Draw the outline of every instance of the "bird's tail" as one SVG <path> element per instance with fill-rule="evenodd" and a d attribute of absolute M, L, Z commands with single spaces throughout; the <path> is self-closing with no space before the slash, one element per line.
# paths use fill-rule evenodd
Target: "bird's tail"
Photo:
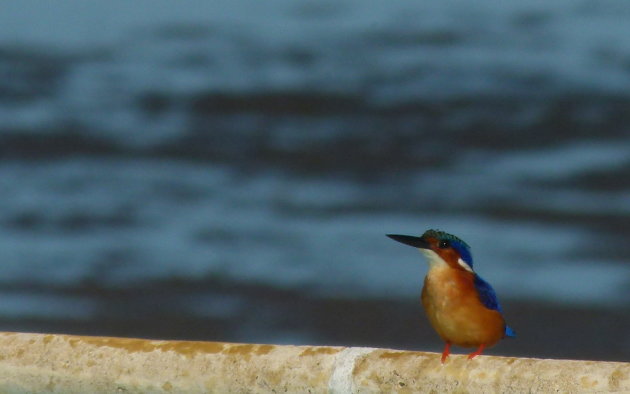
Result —
<path fill-rule="evenodd" d="M 516 333 L 513 329 L 506 325 L 505 328 L 505 336 L 514 338 L 516 337 Z"/>

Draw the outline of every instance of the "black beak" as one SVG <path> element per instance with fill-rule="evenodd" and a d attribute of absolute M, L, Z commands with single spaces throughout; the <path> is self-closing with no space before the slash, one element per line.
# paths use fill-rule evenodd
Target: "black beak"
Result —
<path fill-rule="evenodd" d="M 394 240 L 417 248 L 430 249 L 430 244 L 422 238 L 413 236 L 403 235 L 391 234 L 387 234 L 388 237 Z"/>

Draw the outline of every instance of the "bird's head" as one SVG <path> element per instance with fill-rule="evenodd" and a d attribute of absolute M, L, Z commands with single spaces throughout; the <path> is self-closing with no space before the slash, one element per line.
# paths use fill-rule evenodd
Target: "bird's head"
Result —
<path fill-rule="evenodd" d="M 445 264 L 455 269 L 463 270 L 474 273 L 472 257 L 469 246 L 462 240 L 455 236 L 442 231 L 432 229 L 427 231 L 420 237 L 413 236 L 392 234 L 387 234 L 387 236 L 394 240 L 417 248 L 426 256 L 431 267 L 439 267 Z"/>

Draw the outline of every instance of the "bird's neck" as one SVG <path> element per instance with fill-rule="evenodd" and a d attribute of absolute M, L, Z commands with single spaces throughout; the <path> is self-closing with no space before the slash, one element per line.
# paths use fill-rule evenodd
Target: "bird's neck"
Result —
<path fill-rule="evenodd" d="M 464 292 L 468 292 L 472 287 L 474 274 L 463 270 L 452 268 L 447 264 L 437 265 L 430 265 L 424 283 L 425 291 L 437 295 L 447 295 L 452 296 Z"/>

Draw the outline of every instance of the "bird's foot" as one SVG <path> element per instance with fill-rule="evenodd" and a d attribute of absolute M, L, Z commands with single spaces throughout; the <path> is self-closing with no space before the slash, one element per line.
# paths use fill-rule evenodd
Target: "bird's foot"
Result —
<path fill-rule="evenodd" d="M 481 344 L 478 349 L 474 352 L 469 354 L 468 356 L 468 360 L 472 359 L 477 356 L 481 354 L 482 354 L 483 350 L 484 350 L 485 346 L 484 344 Z"/>
<path fill-rule="evenodd" d="M 444 364 L 450 353 L 450 347 L 451 345 L 448 341 L 445 345 L 441 358 L 441 363 Z"/>

